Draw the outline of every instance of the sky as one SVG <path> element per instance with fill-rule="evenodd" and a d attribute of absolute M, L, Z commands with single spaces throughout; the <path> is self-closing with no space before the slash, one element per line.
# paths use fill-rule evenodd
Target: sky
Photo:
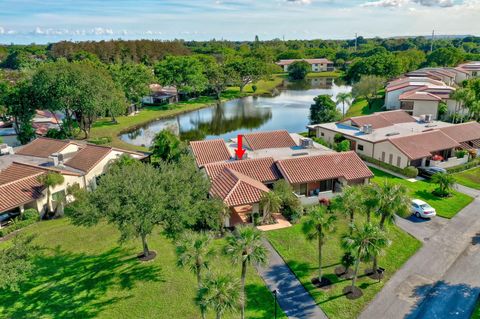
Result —
<path fill-rule="evenodd" d="M 37 43 L 41 44 L 65 40 L 80 41 L 84 40 L 133 39 L 163 39 L 208 40 L 212 39 L 245 40 L 253 40 L 256 34 L 262 40 L 278 38 L 293 39 L 350 39 L 357 33 L 365 37 L 384 37 L 418 35 L 429 35 L 434 28 L 436 34 L 469 34 L 478 35 L 480 31 L 480 0 L 274 0 L 97 0 L 0 0 L 0 43 Z"/>

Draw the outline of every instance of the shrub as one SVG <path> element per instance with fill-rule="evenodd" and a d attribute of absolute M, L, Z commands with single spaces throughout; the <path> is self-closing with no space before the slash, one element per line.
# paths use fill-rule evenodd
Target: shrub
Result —
<path fill-rule="evenodd" d="M 33 209 L 26 209 L 21 216 L 22 221 L 23 220 L 38 221 L 40 218 L 40 216 L 37 210 Z"/>
<path fill-rule="evenodd" d="M 418 172 L 419 173 L 417 168 L 412 166 L 409 166 L 403 169 L 406 176 L 410 178 L 414 178 L 418 176 Z"/>
<path fill-rule="evenodd" d="M 346 139 L 343 134 L 337 133 L 334 136 L 334 141 L 335 143 L 339 143 L 345 140 Z"/>
<path fill-rule="evenodd" d="M 340 152 L 345 152 L 350 150 L 350 141 L 346 140 L 344 140 L 340 142 L 335 144 L 335 151 Z"/>
<path fill-rule="evenodd" d="M 452 167 L 446 169 L 448 173 L 455 173 L 470 169 L 480 165 L 480 157 L 477 157 L 470 161 L 470 162 Z"/>
<path fill-rule="evenodd" d="M 468 152 L 465 150 L 458 150 L 455 152 L 455 156 L 458 158 L 464 158 L 465 154 L 466 156 Z"/>
<path fill-rule="evenodd" d="M 93 144 L 100 145 L 107 144 L 111 142 L 112 142 L 112 138 L 108 136 L 104 137 L 100 137 L 89 139 L 88 142 Z"/>
<path fill-rule="evenodd" d="M 25 227 L 35 223 L 38 219 L 25 219 L 25 220 L 18 218 L 17 218 L 13 220 L 12 224 L 4 228 L 0 229 L 0 237 L 3 237 L 17 230 Z M 38 217 L 38 212 L 37 215 Z"/>
<path fill-rule="evenodd" d="M 477 150 L 475 149 L 472 149 L 468 150 L 468 152 L 469 154 L 471 159 L 475 159 L 477 156 Z"/>
<path fill-rule="evenodd" d="M 252 85 L 252 88 L 253 92 L 256 92 L 258 88 L 257 85 L 253 84 L 255 85 Z"/>

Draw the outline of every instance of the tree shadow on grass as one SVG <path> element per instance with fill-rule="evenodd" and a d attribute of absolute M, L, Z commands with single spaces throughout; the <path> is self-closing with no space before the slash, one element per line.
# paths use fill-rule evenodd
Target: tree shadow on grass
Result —
<path fill-rule="evenodd" d="M 253 284 L 249 284 L 244 288 L 246 288 L 247 300 L 247 311 L 251 310 L 255 311 L 255 314 L 249 314 L 247 318 L 255 319 L 272 318 L 274 313 L 274 297 L 272 293 L 265 286 Z M 280 317 L 281 309 L 278 305 L 277 310 L 278 317 Z"/>
<path fill-rule="evenodd" d="M 163 281 L 160 266 L 151 264 L 138 262 L 135 256 L 131 257 L 126 250 L 119 248 L 114 248 L 98 255 L 78 254 L 64 251 L 58 246 L 47 255 L 41 252 L 34 259 L 34 272 L 26 282 L 20 285 L 20 292 L 0 290 L 1 302 L 4 311 L 3 315 L 8 318 L 37 318 L 45 316 L 52 318 L 94 318 L 108 306 L 130 297 L 122 293 L 122 297 L 107 295 L 111 291 L 131 290 L 138 281 Z"/>

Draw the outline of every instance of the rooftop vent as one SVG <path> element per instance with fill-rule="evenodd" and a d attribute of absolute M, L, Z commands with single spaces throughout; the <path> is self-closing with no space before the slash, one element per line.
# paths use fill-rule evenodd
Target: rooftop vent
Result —
<path fill-rule="evenodd" d="M 362 130 L 363 133 L 367 134 L 371 134 L 373 131 L 373 126 L 370 124 L 367 124 L 363 125 L 361 130 Z"/>
<path fill-rule="evenodd" d="M 401 134 L 398 132 L 389 132 L 391 133 L 387 133 L 386 136 L 393 136 Z"/>
<path fill-rule="evenodd" d="M 309 153 L 307 152 L 302 152 L 300 153 L 293 153 L 292 156 L 294 157 L 298 156 L 302 156 L 309 155 Z"/>
<path fill-rule="evenodd" d="M 313 148 L 313 140 L 310 138 L 300 138 L 300 146 L 303 148 Z"/>
<path fill-rule="evenodd" d="M 53 160 L 53 162 L 54 166 L 58 166 L 63 165 L 64 159 L 64 155 L 61 153 L 53 153 L 51 156 L 51 157 Z"/>

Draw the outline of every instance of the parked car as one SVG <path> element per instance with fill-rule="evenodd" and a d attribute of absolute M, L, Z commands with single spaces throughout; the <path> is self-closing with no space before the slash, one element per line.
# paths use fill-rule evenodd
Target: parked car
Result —
<path fill-rule="evenodd" d="M 10 223 L 11 220 L 19 216 L 20 214 L 20 212 L 8 212 L 0 214 L 0 226 L 4 226 Z"/>
<path fill-rule="evenodd" d="M 434 174 L 439 173 L 447 173 L 447 172 L 444 168 L 438 167 L 422 167 L 418 168 L 419 172 L 419 175 L 427 178 L 431 178 Z"/>
<path fill-rule="evenodd" d="M 430 218 L 436 216 L 436 210 L 424 201 L 417 199 L 413 199 L 411 204 L 412 212 L 416 217 L 420 218 Z"/>

